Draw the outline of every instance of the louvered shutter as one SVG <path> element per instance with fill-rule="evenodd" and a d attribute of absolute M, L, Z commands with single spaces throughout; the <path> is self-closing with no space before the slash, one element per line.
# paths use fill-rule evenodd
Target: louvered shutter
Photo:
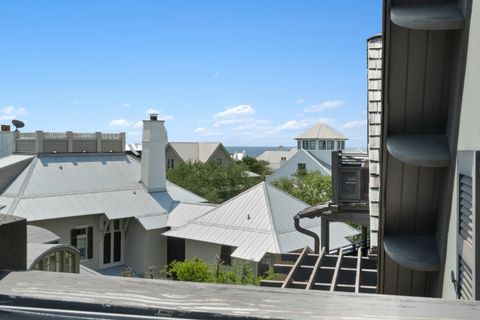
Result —
<path fill-rule="evenodd" d="M 87 257 L 88 259 L 92 259 L 93 257 L 93 227 L 88 227 L 87 230 L 87 237 L 88 239 L 87 244 L 88 244 Z"/>
<path fill-rule="evenodd" d="M 460 174 L 459 179 L 459 208 L 458 231 L 458 294 L 460 299 L 467 300 L 475 300 L 475 278 L 474 274 L 475 260 L 474 222 L 473 205 L 473 184 L 472 177 L 466 175 Z"/>

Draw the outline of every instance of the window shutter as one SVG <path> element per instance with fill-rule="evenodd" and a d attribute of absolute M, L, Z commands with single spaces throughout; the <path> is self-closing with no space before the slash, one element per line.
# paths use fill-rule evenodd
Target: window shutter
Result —
<path fill-rule="evenodd" d="M 72 229 L 71 232 L 71 245 L 76 248 L 77 246 L 77 229 Z"/>
<path fill-rule="evenodd" d="M 87 236 L 88 240 L 87 241 L 88 245 L 87 252 L 87 257 L 88 259 L 92 259 L 93 257 L 93 227 L 88 227 L 87 232 Z"/>
<path fill-rule="evenodd" d="M 458 282 L 457 293 L 460 299 L 465 300 L 475 300 L 475 283 L 476 279 L 474 271 L 475 269 L 475 218 L 473 213 L 474 211 L 473 184 L 472 177 L 461 174 L 459 176 L 459 208 L 458 231 Z"/>

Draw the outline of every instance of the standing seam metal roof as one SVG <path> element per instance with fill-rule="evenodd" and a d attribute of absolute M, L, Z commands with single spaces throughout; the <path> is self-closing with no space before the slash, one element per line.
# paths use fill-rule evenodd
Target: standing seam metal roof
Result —
<path fill-rule="evenodd" d="M 171 230 L 163 234 L 169 236 L 220 244 L 236 247 L 231 257 L 254 261 L 260 261 L 267 252 L 272 253 L 288 252 L 307 246 L 313 247 L 313 239 L 296 231 L 293 222 L 293 216 L 302 210 L 308 207 L 308 205 L 278 189 L 262 182 L 203 215 L 193 220 L 176 230 Z M 345 237 L 357 234 L 357 230 L 343 223 L 331 223 L 331 247 L 339 247 L 349 244 Z M 307 220 L 301 224 L 308 229 L 320 233 L 320 220 Z"/>
<path fill-rule="evenodd" d="M 0 197 L 0 206 L 5 205 L 0 213 L 9 213 L 23 217 L 30 221 L 96 214 L 104 214 L 110 219 L 133 217 L 159 216 L 156 226 L 166 225 L 167 215 L 173 207 L 174 202 L 206 202 L 206 200 L 168 181 L 166 185 L 168 191 L 149 193 L 140 182 L 141 166 L 139 161 L 126 155 L 94 154 L 73 154 L 71 155 L 41 155 L 35 158 L 30 164 L 10 185 Z"/>

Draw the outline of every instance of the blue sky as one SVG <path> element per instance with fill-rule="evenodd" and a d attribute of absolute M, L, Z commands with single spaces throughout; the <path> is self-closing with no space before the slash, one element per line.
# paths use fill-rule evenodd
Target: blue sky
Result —
<path fill-rule="evenodd" d="M 0 64 L 0 123 L 9 123 L 12 118 L 23 119 L 27 125 L 25 130 L 127 132 L 127 141 L 134 142 L 142 140 L 139 121 L 146 118 L 148 110 L 156 110 L 165 118 L 170 141 L 220 141 L 227 145 L 244 145 L 261 146 L 294 145 L 294 137 L 318 121 L 326 121 L 351 138 L 346 146 L 366 146 L 366 38 L 381 31 L 381 0 L 287 1 L 274 0 L 192 1 L 26 1 L 20 0 L 0 2 L 0 37 L 2 45 L 2 58 Z"/>

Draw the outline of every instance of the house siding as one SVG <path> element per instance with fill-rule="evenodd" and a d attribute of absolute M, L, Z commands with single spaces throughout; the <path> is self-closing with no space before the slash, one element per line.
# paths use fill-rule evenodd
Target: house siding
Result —
<path fill-rule="evenodd" d="M 88 216 L 54 219 L 29 222 L 29 224 L 44 228 L 54 233 L 60 237 L 59 243 L 71 244 L 71 230 L 77 226 L 86 225 L 93 227 L 93 259 L 81 260 L 80 264 L 94 270 L 99 270 L 101 267 L 101 261 L 100 259 L 102 251 L 102 244 L 100 230 L 99 215 L 88 215 Z"/>
<path fill-rule="evenodd" d="M 223 148 L 219 147 L 213 152 L 209 159 L 209 161 L 217 161 L 217 159 L 222 159 L 222 164 L 225 164 L 233 162 L 233 161 L 229 154 L 224 151 Z"/>
<path fill-rule="evenodd" d="M 165 159 L 166 163 L 165 164 L 168 171 L 168 159 L 174 159 L 174 166 L 176 166 L 181 163 L 183 162 L 183 161 L 174 150 L 169 144 L 166 149 L 166 155 Z"/>
<path fill-rule="evenodd" d="M 297 154 L 284 163 L 279 169 L 270 175 L 266 177 L 266 181 L 270 183 L 280 178 L 285 177 L 289 177 L 296 173 L 298 169 L 298 163 L 305 163 L 307 170 L 316 170 L 320 171 L 324 175 L 330 175 L 331 173 L 323 169 L 310 155 L 306 154 L 306 151 L 298 151 Z M 330 151 L 327 152 L 331 155 Z"/>
<path fill-rule="evenodd" d="M 145 230 L 141 224 L 136 219 L 132 219 L 127 230 L 125 240 L 125 264 L 138 274 L 143 276 L 150 266 L 162 267 L 167 263 L 166 254 L 167 254 L 166 250 L 167 246 L 166 241 L 166 237 L 162 235 L 163 229 L 149 230 L 150 231 Z"/>
<path fill-rule="evenodd" d="M 212 264 L 216 262 L 216 257 L 219 257 L 221 252 L 221 245 L 199 241 L 192 240 L 186 239 L 185 242 L 185 259 L 191 259 L 195 257 L 199 258 L 203 261 L 207 263 Z"/>

